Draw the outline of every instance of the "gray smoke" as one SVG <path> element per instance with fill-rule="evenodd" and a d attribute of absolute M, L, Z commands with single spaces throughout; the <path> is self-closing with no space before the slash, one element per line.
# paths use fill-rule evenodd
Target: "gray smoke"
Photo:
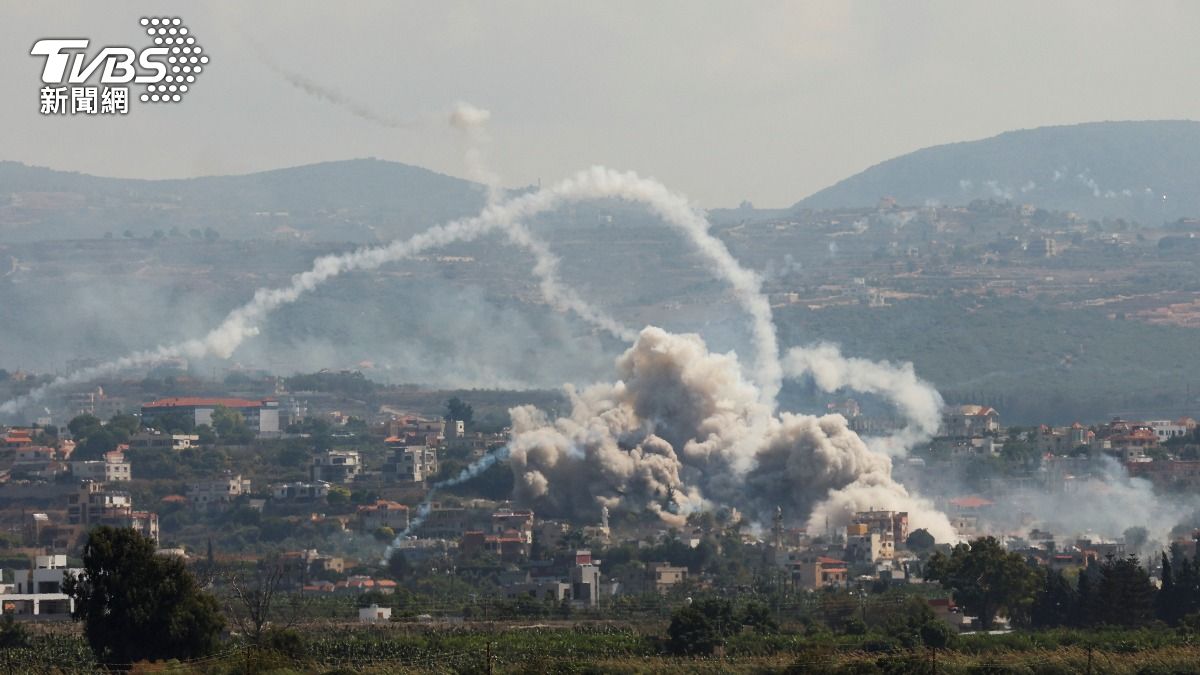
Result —
<path fill-rule="evenodd" d="M 914 527 L 925 527 L 943 542 L 956 537 L 948 519 L 928 501 L 914 496 L 891 478 L 891 460 L 885 453 L 869 448 L 840 415 L 814 416 L 773 412 L 756 385 L 743 377 L 735 354 L 711 354 L 699 335 L 675 335 L 649 326 L 616 362 L 616 382 L 567 391 L 573 407 L 568 415 L 554 420 L 530 406 L 514 408 L 510 462 L 515 476 L 515 499 L 546 513 L 595 520 L 604 506 L 614 511 L 650 512 L 672 525 L 681 525 L 690 513 L 716 506 L 736 507 L 764 519 L 778 505 L 813 529 L 827 521 L 835 526 L 847 523 L 853 512 L 870 508 L 907 510 Z M 846 377 L 847 386 L 864 380 Z"/>

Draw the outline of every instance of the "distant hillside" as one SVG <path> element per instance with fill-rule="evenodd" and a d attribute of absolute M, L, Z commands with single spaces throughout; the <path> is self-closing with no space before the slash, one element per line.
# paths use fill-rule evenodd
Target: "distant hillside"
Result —
<path fill-rule="evenodd" d="M 1124 218 L 1155 225 L 1167 220 L 1200 215 L 1200 121 L 1129 121 L 1092 123 L 1007 132 L 988 139 L 930 147 L 883 162 L 803 199 L 795 207 L 817 209 L 873 205 L 883 196 L 891 196 L 903 204 L 922 204 L 931 200 L 946 204 L 963 204 L 975 199 L 1003 199 L 1054 209 L 1074 211 L 1090 218 Z"/>
<path fill-rule="evenodd" d="M 477 212 L 485 200 L 480 185 L 405 164 L 369 159 L 328 162 L 237 176 L 206 177 L 180 180 L 140 180 L 109 178 L 59 171 L 12 162 L 0 162 L 0 242 L 40 239 L 122 237 L 127 230 L 135 237 L 149 237 L 156 231 L 204 229 L 212 227 L 223 237 L 303 237 L 322 240 L 363 241 L 386 239 L 414 232 L 441 221 Z"/>

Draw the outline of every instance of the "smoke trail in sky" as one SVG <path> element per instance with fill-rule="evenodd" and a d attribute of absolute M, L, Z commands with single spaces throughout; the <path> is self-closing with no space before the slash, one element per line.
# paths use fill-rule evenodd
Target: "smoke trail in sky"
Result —
<path fill-rule="evenodd" d="M 708 232 L 708 222 L 688 201 L 652 179 L 597 166 L 580 172 L 552 186 L 486 207 L 479 215 L 439 225 L 405 240 L 316 259 L 311 269 L 293 276 L 288 286 L 258 289 L 250 301 L 230 312 L 222 322 L 205 336 L 136 353 L 61 377 L 21 397 L 0 404 L 0 413 L 10 414 L 56 390 L 134 367 L 143 367 L 175 358 L 230 357 L 243 341 L 259 333 L 259 323 L 279 307 L 293 303 L 327 281 L 348 272 L 373 269 L 458 241 L 468 241 L 573 202 L 606 199 L 620 199 L 644 204 L 669 225 L 680 231 L 713 264 L 719 277 L 728 280 L 754 321 L 758 380 L 765 399 L 773 404 L 782 376 L 770 305 L 761 293 L 758 275 L 741 267 L 721 241 Z M 572 294 L 559 298 L 563 304 L 587 317 L 586 304 Z"/>

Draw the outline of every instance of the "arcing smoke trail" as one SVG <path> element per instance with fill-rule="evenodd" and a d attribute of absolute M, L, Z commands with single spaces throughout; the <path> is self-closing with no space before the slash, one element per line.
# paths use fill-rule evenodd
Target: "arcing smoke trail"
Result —
<path fill-rule="evenodd" d="M 311 96 L 339 107 L 359 118 L 388 128 L 411 128 L 419 126 L 420 122 L 416 120 L 381 115 L 370 107 L 352 99 L 337 90 L 314 81 L 298 73 L 290 71 L 274 60 L 267 50 L 252 36 L 240 31 L 245 41 L 251 45 L 266 66 L 290 84 Z"/>
<path fill-rule="evenodd" d="M 410 533 L 418 529 L 429 515 L 433 498 L 438 490 L 461 484 L 478 476 L 497 463 L 508 458 L 509 454 L 508 445 L 490 452 L 466 467 L 456 476 L 432 485 L 406 528 L 402 532 L 398 533 L 393 541 L 387 548 L 383 559 L 385 563 Z"/>
<path fill-rule="evenodd" d="M 218 326 L 203 337 L 135 353 L 119 359 L 58 378 L 24 396 L 0 404 L 0 413 L 10 414 L 60 388 L 84 382 L 128 368 L 144 366 L 179 357 L 196 359 L 211 355 L 228 359 L 244 340 L 257 334 L 260 322 L 273 311 L 296 300 L 332 278 L 351 271 L 371 269 L 458 241 L 467 241 L 573 202 L 612 198 L 641 203 L 684 234 L 714 264 L 721 277 L 728 279 L 754 320 L 759 380 L 766 400 L 773 402 L 782 377 L 769 304 L 759 291 L 759 276 L 742 268 L 723 244 L 709 233 L 707 222 L 685 199 L 654 180 L 597 166 L 580 172 L 552 186 L 486 207 L 479 215 L 439 225 L 406 240 L 316 259 L 311 269 L 293 276 L 290 284 L 281 288 L 257 290 L 250 301 L 232 311 Z M 587 318 L 598 318 L 576 295 L 565 293 L 557 296 L 561 304 Z M 629 331 L 622 329 L 618 334 L 626 337 Z M 548 267 L 553 272 L 556 261 Z"/>

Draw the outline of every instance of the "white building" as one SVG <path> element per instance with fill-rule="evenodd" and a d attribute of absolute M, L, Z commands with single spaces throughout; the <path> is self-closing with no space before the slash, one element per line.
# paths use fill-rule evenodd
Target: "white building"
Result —
<path fill-rule="evenodd" d="M 311 469 L 311 480 L 337 484 L 350 483 L 361 473 L 362 465 L 359 452 L 355 450 L 330 450 L 313 458 Z"/>
<path fill-rule="evenodd" d="M 374 624 L 375 623 L 385 623 L 390 621 L 392 609 L 389 607 L 380 607 L 375 604 L 373 604 L 368 607 L 359 608 L 359 619 L 360 623 Z"/>
<path fill-rule="evenodd" d="M 217 509 L 223 509 L 239 497 L 251 491 L 251 479 L 244 479 L 240 475 L 228 476 L 214 480 L 193 483 L 188 486 L 187 497 L 192 506 L 200 510 Z"/>
<path fill-rule="evenodd" d="M 418 445 L 416 446 L 393 447 L 383 469 L 384 477 L 400 481 L 420 482 L 425 481 L 438 472 L 438 458 L 436 448 Z"/>
<path fill-rule="evenodd" d="M 67 557 L 63 555 L 45 555 L 36 557 L 34 570 L 14 570 L 15 581 L 11 589 L 0 595 L 0 608 L 5 613 L 11 613 L 17 616 L 50 616 L 67 617 L 73 609 L 73 600 L 62 591 L 62 583 L 65 575 L 77 576 L 83 572 L 80 568 L 67 568 Z"/>

